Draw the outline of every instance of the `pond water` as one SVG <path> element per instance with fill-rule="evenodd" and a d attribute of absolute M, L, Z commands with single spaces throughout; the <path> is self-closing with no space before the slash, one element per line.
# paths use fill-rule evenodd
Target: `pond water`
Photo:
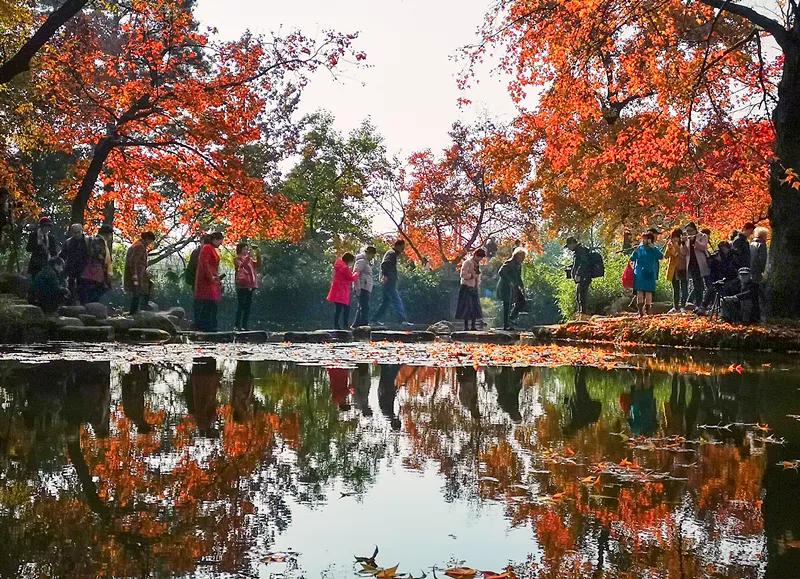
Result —
<path fill-rule="evenodd" d="M 316 346 L 251 349 L 218 346 L 178 350 L 134 349 L 103 352 L 30 350 L 0 352 L 0 575 L 10 577 L 180 576 L 353 577 L 360 568 L 353 555 L 370 556 L 378 546 L 377 565 L 429 578 L 457 565 L 500 572 L 510 564 L 518 577 L 797 577 L 800 566 L 800 369 L 793 359 L 739 359 L 733 354 L 708 360 L 623 355 L 615 365 L 605 356 L 600 368 L 569 364 L 548 350 L 552 363 L 529 367 L 449 364 L 433 355 L 437 347 L 384 346 L 381 352 Z M 525 359 L 518 349 L 493 348 L 490 359 Z M 290 352 L 302 351 L 305 362 L 279 360 Z M 588 359 L 575 350 L 566 359 Z"/>

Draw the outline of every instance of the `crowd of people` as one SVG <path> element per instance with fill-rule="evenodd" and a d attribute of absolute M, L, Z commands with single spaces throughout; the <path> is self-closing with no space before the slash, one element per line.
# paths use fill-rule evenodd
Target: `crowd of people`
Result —
<path fill-rule="evenodd" d="M 685 227 L 674 229 L 662 248 L 657 245 L 659 232 L 655 229 L 643 232 L 639 246 L 630 250 L 630 266 L 633 272 L 633 286 L 639 315 L 644 316 L 650 313 L 661 261 L 667 259 L 666 277 L 673 287 L 673 306 L 669 313 L 692 311 L 699 315 L 717 315 L 729 322 L 750 323 L 761 321 L 764 282 L 768 256 L 768 230 L 751 222 L 745 223 L 740 230 L 732 232 L 729 240 L 722 240 L 717 244 L 716 251 L 712 251 L 709 230 L 698 230 L 696 223 L 690 222 Z"/>
<path fill-rule="evenodd" d="M 634 291 L 638 315 L 647 317 L 651 312 L 662 260 L 666 260 L 665 277 L 672 284 L 673 304 L 670 313 L 692 311 L 699 315 L 718 315 L 727 321 L 747 323 L 761 321 L 764 279 L 768 255 L 768 229 L 746 223 L 712 251 L 709 230 L 701 230 L 692 222 L 671 231 L 662 246 L 658 243 L 661 232 L 654 228 L 642 233 L 639 246 L 633 247 L 628 236 L 623 251 L 631 259 L 621 284 Z M 45 216 L 30 234 L 27 247 L 30 254 L 28 271 L 32 279 L 30 301 L 52 314 L 65 304 L 97 302 L 111 287 L 113 230 L 108 224 L 100 227 L 95 237 L 86 234 L 81 224 L 72 225 L 61 248 L 53 235 L 53 222 Z M 369 244 L 356 255 L 346 251 L 334 262 L 330 289 L 326 298 L 333 306 L 333 327 L 338 330 L 366 326 L 381 326 L 391 310 L 402 326 L 410 326 L 400 292 L 398 262 L 405 249 L 405 240 L 397 238 L 376 267 L 377 248 Z M 191 253 L 184 276 L 193 293 L 193 320 L 196 330 L 211 332 L 219 330 L 218 306 L 223 294 L 220 248 L 225 240 L 222 231 L 204 235 L 198 247 Z M 467 255 L 460 267 L 460 285 L 455 317 L 463 322 L 465 331 L 478 329 L 484 318 L 481 303 L 482 262 L 498 254 L 498 246 L 491 237 L 484 245 Z M 528 251 L 516 241 L 510 256 L 500 265 L 495 295 L 502 304 L 502 329 L 513 330 L 517 317 L 528 309 L 522 270 Z M 146 230 L 127 250 L 122 285 L 130 297 L 129 314 L 133 315 L 149 305 L 153 285 L 147 258 L 157 239 L 154 233 Z M 239 242 L 234 260 L 237 306 L 233 329 L 248 330 L 254 291 L 259 287 L 261 256 L 249 243 Z M 592 280 L 605 274 L 601 255 L 570 236 L 563 247 L 575 256 L 566 274 L 574 283 L 577 316 L 589 315 L 588 295 Z M 370 312 L 370 305 L 377 272 L 382 300 L 376 312 Z M 356 314 L 351 323 L 351 302 L 356 298 Z"/>

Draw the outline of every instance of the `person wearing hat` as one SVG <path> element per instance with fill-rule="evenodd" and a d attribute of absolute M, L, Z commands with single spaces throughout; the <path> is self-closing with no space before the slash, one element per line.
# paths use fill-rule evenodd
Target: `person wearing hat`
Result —
<path fill-rule="evenodd" d="M 570 236 L 566 240 L 564 248 L 574 253 L 573 263 L 570 269 L 570 274 L 572 279 L 576 285 L 576 312 L 579 318 L 588 313 L 588 294 L 592 279 L 590 268 L 590 263 L 589 250 L 584 246 L 574 237 Z"/>
<path fill-rule="evenodd" d="M 52 233 L 53 221 L 48 217 L 42 217 L 39 221 L 37 227 L 30 233 L 27 244 L 26 250 L 31 254 L 28 267 L 28 272 L 32 278 L 49 262 L 50 258 L 58 256 L 58 245 Z"/>
<path fill-rule="evenodd" d="M 741 323 L 746 324 L 760 322 L 760 312 L 758 296 L 758 284 L 752 281 L 750 267 L 743 267 L 738 270 L 738 282 L 734 287 L 735 294 L 722 297 L 721 302 L 721 310 L 720 314 L 723 320 L 732 323 Z"/>

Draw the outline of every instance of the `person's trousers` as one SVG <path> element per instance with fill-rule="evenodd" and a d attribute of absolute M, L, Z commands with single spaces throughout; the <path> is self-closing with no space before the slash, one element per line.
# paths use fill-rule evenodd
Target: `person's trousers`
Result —
<path fill-rule="evenodd" d="M 521 303 L 518 299 L 513 302 L 507 300 L 503 300 L 503 325 L 504 329 L 509 328 L 511 323 L 518 317 Z"/>
<path fill-rule="evenodd" d="M 673 307 L 677 310 L 685 307 L 688 297 L 688 280 L 685 271 L 676 271 L 672 279 L 673 299 Z"/>
<path fill-rule="evenodd" d="M 254 289 L 252 288 L 237 288 L 237 307 L 234 327 L 245 330 L 248 328 L 249 319 L 251 308 Z"/>
<path fill-rule="evenodd" d="M 216 332 L 218 328 L 217 313 L 218 315 L 218 302 L 214 300 L 195 300 L 196 311 L 195 326 L 199 331 L 208 332 Z"/>
<path fill-rule="evenodd" d="M 146 307 L 149 302 L 149 294 L 144 294 L 134 291 L 132 294 L 129 313 L 132 315 L 136 313 L 142 307 Z"/>
<path fill-rule="evenodd" d="M 697 306 L 701 306 L 704 302 L 704 300 L 708 278 L 703 276 L 699 269 L 690 270 L 689 274 L 691 278 L 691 290 L 688 297 L 688 302 L 695 304 Z"/>
<path fill-rule="evenodd" d="M 369 315 L 371 292 L 365 289 L 361 289 L 359 295 L 358 304 L 358 308 L 353 326 L 355 327 L 366 326 L 369 322 Z"/>
<path fill-rule="evenodd" d="M 578 283 L 576 283 L 576 312 L 579 314 L 583 314 L 588 313 L 588 296 L 591 280 L 582 280 Z"/>
<path fill-rule="evenodd" d="M 350 314 L 350 305 L 348 304 L 335 303 L 334 325 L 334 329 L 346 329 L 348 326 Z M 340 326 L 339 320 L 341 316 L 342 320 L 342 324 Z"/>
<path fill-rule="evenodd" d="M 387 284 L 383 286 L 382 302 L 374 317 L 375 320 L 381 320 L 390 306 L 393 308 L 401 322 L 406 322 L 407 318 L 403 303 L 396 284 Z"/>

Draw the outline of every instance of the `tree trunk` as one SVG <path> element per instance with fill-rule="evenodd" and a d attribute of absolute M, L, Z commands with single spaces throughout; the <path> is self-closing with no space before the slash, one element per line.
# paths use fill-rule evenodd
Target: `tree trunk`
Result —
<path fill-rule="evenodd" d="M 56 33 L 62 26 L 79 12 L 87 4 L 89 0 L 66 0 L 60 7 L 53 11 L 31 38 L 9 59 L 0 65 L 0 85 L 7 83 L 20 73 L 29 70 L 31 60 L 36 54 Z"/>
<path fill-rule="evenodd" d="M 72 203 L 71 212 L 71 223 L 85 223 L 85 212 L 89 202 L 96 183 L 102 170 L 104 164 L 114 146 L 113 138 L 106 136 L 95 146 L 93 157 L 81 183 L 80 187 Z"/>
<path fill-rule="evenodd" d="M 773 114 L 776 131 L 776 149 L 777 161 L 772 163 L 770 182 L 771 203 L 769 213 L 772 229 L 772 240 L 770 248 L 766 293 L 766 312 L 769 317 L 800 318 L 800 300 L 797 295 L 800 284 L 800 191 L 781 181 L 786 178 L 785 170 L 790 168 L 800 173 L 800 43 L 790 40 L 784 48 L 785 61 L 781 80 L 778 87 L 778 102 Z"/>

